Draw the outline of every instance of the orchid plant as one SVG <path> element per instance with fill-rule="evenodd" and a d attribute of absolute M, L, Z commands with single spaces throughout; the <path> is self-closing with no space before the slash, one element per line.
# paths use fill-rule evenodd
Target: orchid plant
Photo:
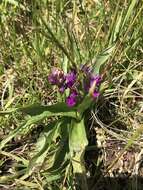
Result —
<path fill-rule="evenodd" d="M 18 182 L 25 184 L 27 179 L 33 174 L 38 175 L 39 181 L 45 182 L 45 185 L 55 180 L 63 179 L 61 183 L 65 183 L 66 179 L 73 174 L 79 179 L 80 183 L 81 189 L 87 190 L 85 162 L 84 161 L 84 156 L 88 142 L 87 131 L 88 133 L 88 126 L 86 126 L 85 121 L 87 119 L 87 115 L 96 104 L 104 92 L 105 88 L 108 88 L 108 84 L 104 83 L 104 77 L 103 67 L 104 71 L 109 69 L 113 63 L 116 54 L 130 31 L 132 25 L 134 27 L 135 20 L 139 14 L 138 14 L 137 15 L 124 35 L 124 28 L 130 19 L 136 5 L 138 1 L 132 0 L 127 11 L 124 7 L 118 15 L 118 10 L 120 10 L 120 3 L 118 3 L 117 8 L 114 15 L 112 21 L 107 38 L 104 45 L 100 47 L 99 52 L 102 48 L 104 50 L 94 58 L 95 50 L 89 57 L 89 54 L 82 56 L 80 61 L 74 52 L 71 59 L 70 49 L 63 45 L 63 41 L 58 40 L 56 33 L 52 31 L 51 26 L 55 21 L 53 16 L 51 16 L 47 10 L 45 16 L 39 16 L 39 20 L 35 20 L 36 28 L 32 29 L 30 33 L 37 32 L 37 39 L 42 38 L 40 46 L 40 40 L 35 41 L 32 45 L 34 52 L 39 52 L 38 56 L 45 56 L 48 48 L 46 43 L 46 51 L 44 51 L 43 45 L 46 40 L 56 44 L 56 47 L 59 48 L 67 62 L 66 69 L 64 70 L 60 68 L 53 67 L 49 73 L 48 82 L 50 87 L 55 87 L 62 98 L 53 105 L 49 104 L 48 105 L 34 104 L 23 107 L 18 107 L 11 109 L 0 111 L 0 116 L 8 114 L 15 114 L 15 112 L 22 112 L 22 122 L 15 127 L 11 133 L 7 135 L 7 137 L 0 142 L 0 151 L 5 148 L 7 144 L 24 130 L 28 131 L 31 126 L 36 126 L 41 123 L 45 126 L 43 130 L 39 135 L 35 149 L 28 156 L 29 161 L 25 159 L 7 152 L 5 155 L 16 159 L 21 169 L 19 173 L 15 174 L 17 175 L 7 180 L 12 180 L 18 177 Z M 24 50 L 29 56 L 31 61 L 33 55 L 28 46 L 27 50 L 23 44 Z M 90 65 L 84 64 L 80 66 L 78 64 L 82 61 L 82 58 L 91 63 Z M 65 16 L 71 18 L 70 13 L 61 17 L 63 21 Z M 23 42 L 29 46 L 29 40 L 24 34 L 27 40 Z M 48 16 L 52 23 L 45 21 Z M 84 13 L 87 21 L 88 18 L 82 9 L 82 14 Z M 62 4 L 57 1 L 58 6 L 59 8 Z M 50 8 L 54 9 L 54 6 L 49 5 Z M 39 189 L 43 189 L 39 183 Z M 113 59 L 108 60 L 111 55 Z M 142 8 L 141 7 L 138 13 L 141 12 Z M 37 49 L 33 45 L 37 44 Z M 36 10 L 40 12 L 37 7 L 36 5 Z M 69 32 L 68 27 L 65 31 Z M 131 140 L 130 142 L 127 146 L 131 145 Z M 103 25 L 101 25 L 100 30 L 102 29 Z M 56 11 L 60 10 L 56 7 Z M 59 17 L 57 13 L 55 17 Z M 88 36 L 90 34 L 87 29 Z M 119 38 L 122 34 L 123 38 Z M 68 69 L 68 73 L 64 71 Z M 78 62 L 77 65 L 73 62 Z M 69 63 L 70 68 L 67 67 Z"/>
<path fill-rule="evenodd" d="M 34 104 L 23 107 L 20 107 L 0 112 L 0 115 L 10 114 L 16 112 L 22 112 L 24 119 L 23 123 L 12 131 L 7 137 L 0 142 L 0 150 L 2 150 L 8 142 L 21 133 L 21 131 L 30 129 L 29 127 L 42 122 L 45 126 L 37 141 L 35 151 L 30 154 L 31 159 L 27 162 L 25 160 L 21 159 L 25 168 L 20 173 L 20 180 L 25 180 L 34 173 L 40 170 L 41 178 L 45 178 L 45 183 L 64 178 L 64 179 L 74 174 L 80 184 L 81 189 L 87 190 L 86 172 L 84 158 L 85 151 L 88 144 L 87 132 L 88 126 L 86 126 L 85 121 L 87 119 L 87 115 L 96 104 L 101 95 L 108 86 L 104 81 L 103 66 L 109 58 L 114 50 L 116 44 L 114 43 L 110 45 L 102 52 L 90 61 L 90 64 L 84 64 L 80 66 L 73 64 L 68 54 L 61 44 L 59 43 L 50 29 L 42 19 L 42 21 L 52 38 L 63 51 L 68 59 L 71 67 L 64 69 L 69 71 L 66 73 L 61 68 L 53 67 L 49 73 L 48 80 L 49 85 L 56 87 L 61 97 L 60 101 L 52 105 L 48 105 Z M 50 121 L 46 119 L 50 117 Z"/>
<path fill-rule="evenodd" d="M 56 119 L 50 120 L 37 141 L 37 145 L 36 152 L 33 153 L 30 162 L 26 164 L 26 171 L 22 177 L 22 181 L 26 179 L 35 171 L 37 171 L 37 168 L 42 167 L 48 154 L 49 152 L 52 156 L 52 164 L 44 169 L 42 168 L 42 173 L 44 177 L 49 179 L 51 175 L 58 179 L 62 177 L 64 172 L 68 172 L 67 170 L 68 166 L 72 166 L 73 172 L 81 182 L 82 189 L 87 189 L 86 177 L 86 173 L 84 161 L 84 155 L 85 149 L 88 144 L 88 138 L 87 140 L 86 130 L 87 126 L 85 126 L 86 110 L 90 110 L 93 105 L 95 105 L 104 88 L 100 86 L 102 86 L 103 80 L 100 74 L 101 65 L 107 60 L 110 54 L 111 49 L 107 49 L 103 60 L 99 55 L 95 66 L 90 66 L 86 64 L 82 65 L 78 69 L 74 67 L 70 68 L 68 72 L 66 73 L 60 68 L 53 67 L 50 72 L 48 77 L 48 81 L 51 86 L 55 86 L 60 94 L 63 98 L 64 102 L 58 102 L 53 105 L 42 105 L 38 104 L 30 105 L 25 107 L 15 108 L 11 110 L 1 112 L 0 114 L 7 114 L 18 111 L 22 112 L 24 115 L 28 115 L 25 120 L 23 124 L 14 130 L 0 143 L 0 150 L 13 138 L 21 132 L 21 130 L 25 129 L 34 124 L 36 124 L 50 117 L 54 117 Z M 58 138 L 58 142 L 59 148 L 56 148 L 53 154 L 53 149 L 51 145 L 53 141 L 57 141 Z"/>

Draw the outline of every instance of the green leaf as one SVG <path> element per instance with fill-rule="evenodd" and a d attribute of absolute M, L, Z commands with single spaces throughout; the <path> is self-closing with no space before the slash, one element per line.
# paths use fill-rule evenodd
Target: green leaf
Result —
<path fill-rule="evenodd" d="M 71 125 L 69 131 L 69 146 L 71 154 L 71 156 L 75 156 L 73 155 L 78 154 L 80 156 L 82 155 L 84 151 L 86 146 L 87 146 L 88 142 L 86 135 L 86 132 L 84 123 L 84 119 L 83 119 L 79 122 L 74 121 L 76 120 L 72 120 Z M 80 162 L 80 157 L 79 160 Z"/>
<path fill-rule="evenodd" d="M 72 120 L 71 125 L 69 131 L 69 147 L 72 161 L 73 171 L 78 178 L 79 176 L 82 184 L 81 186 L 83 186 L 85 190 L 87 189 L 86 177 L 85 172 L 84 159 L 84 155 L 85 149 L 88 144 L 88 140 L 87 140 L 85 127 L 84 123 L 84 119 L 83 119 L 79 122 L 74 121 L 76 120 Z"/>
<path fill-rule="evenodd" d="M 25 114 L 27 114 L 31 116 L 36 116 L 37 114 L 37 116 L 42 114 L 46 116 L 46 115 L 49 116 L 67 116 L 75 118 L 79 117 L 78 116 L 76 110 L 76 108 L 72 108 L 68 107 L 65 103 L 57 103 L 57 104 L 49 106 L 43 106 L 39 104 L 35 104 L 23 107 L 11 109 L 6 111 L 0 111 L 0 115 L 3 116 L 1 115 L 9 114 L 13 112 L 19 111 Z"/>
<path fill-rule="evenodd" d="M 91 62 L 95 63 L 93 65 L 93 73 L 95 74 L 99 74 L 100 72 L 101 66 L 103 66 L 103 65 L 109 58 L 112 54 L 112 53 L 115 48 L 115 44 L 112 45 L 107 48 L 100 54 Z"/>
<path fill-rule="evenodd" d="M 122 26 L 121 31 L 122 29 L 129 19 L 133 12 L 133 10 L 137 2 L 137 0 L 132 0 L 129 6 L 128 7 L 128 11 L 127 9 L 125 17 L 122 23 Z"/>
<path fill-rule="evenodd" d="M 69 149 L 67 139 L 65 140 L 66 141 L 62 140 L 59 142 L 59 146 L 57 150 L 56 151 L 56 152 L 53 157 L 53 162 L 52 166 L 46 171 L 50 173 L 55 171 L 59 169 L 59 168 L 63 166 L 63 167 L 67 165 L 68 163 L 69 155 L 68 157 Z"/>
<path fill-rule="evenodd" d="M 29 106 L 23 107 L 18 109 L 18 111 L 20 111 L 26 114 L 33 115 L 37 115 L 42 113 L 43 112 L 48 111 L 55 114 L 58 113 L 71 112 L 75 111 L 75 108 L 72 108 L 68 107 L 66 103 L 58 103 L 53 105 L 47 106 L 43 106 L 39 104 L 34 104 Z"/>
<path fill-rule="evenodd" d="M 63 166 L 58 166 L 60 167 L 56 170 L 52 171 L 48 172 L 50 171 L 44 172 L 42 172 L 42 175 L 46 178 L 46 182 L 49 182 L 47 183 L 54 181 L 55 181 L 63 177 L 65 175 L 64 171 L 65 173 L 65 169 L 67 165 L 61 165 Z"/>
<path fill-rule="evenodd" d="M 58 131 L 61 124 L 60 122 L 56 123 L 55 122 L 51 124 L 52 125 L 47 126 L 47 130 L 43 132 L 41 136 L 39 138 L 37 142 L 36 148 L 36 152 L 32 159 L 31 158 L 28 168 L 28 170 L 30 173 L 33 168 L 34 167 L 41 166 L 43 164 L 44 160 L 46 157 L 48 151 L 53 140 L 59 136 L 59 135 Z"/>
<path fill-rule="evenodd" d="M 82 115 L 91 105 L 91 104 L 93 101 L 92 97 L 89 95 L 85 96 L 85 97 L 81 103 L 81 104 L 78 105 L 77 110 L 80 114 L 82 117 Z"/>
<path fill-rule="evenodd" d="M 83 119 L 79 122 L 77 122 L 74 120 L 73 119 L 69 130 L 69 147 L 71 156 L 73 161 L 72 161 L 74 172 L 75 173 L 81 173 L 83 172 L 82 167 L 84 165 L 83 160 L 83 156 L 85 149 L 85 148 L 88 144 L 88 141 L 86 135 L 85 127 L 84 123 L 84 119 Z M 76 158 L 76 162 L 75 160 Z"/>
<path fill-rule="evenodd" d="M 22 131 L 21 130 L 25 129 L 30 126 L 30 125 L 35 124 L 45 119 L 46 118 L 54 116 L 65 116 L 70 117 L 77 118 L 77 113 L 75 111 L 71 111 L 70 108 L 69 108 L 65 106 L 62 107 L 63 104 L 57 104 L 53 106 L 49 106 L 43 107 L 45 106 L 36 107 L 38 106 L 33 106 L 29 107 L 29 106 L 24 108 L 20 108 L 19 110 L 27 114 L 34 115 L 27 120 L 24 125 L 20 126 L 11 132 L 5 139 L 1 141 L 0 145 L 0 149 L 2 149 L 5 145 L 7 143 L 18 134 Z M 49 110 L 50 111 L 45 111 L 45 110 Z M 62 110 L 61 111 L 61 112 L 58 111 Z M 35 115 L 38 114 L 40 115 Z"/>
<path fill-rule="evenodd" d="M 46 170 L 46 175 L 47 177 L 49 173 L 49 176 L 53 176 L 49 178 L 52 180 L 56 174 L 57 177 L 57 173 L 56 171 L 62 168 L 63 169 L 66 167 L 67 163 L 67 158 L 68 146 L 67 141 L 68 133 L 67 126 L 69 122 L 70 121 L 66 119 L 62 119 L 62 120 L 55 122 L 47 127 L 46 128 L 38 140 L 36 149 L 36 153 L 30 161 L 27 172 L 26 177 L 30 175 L 32 173 L 33 169 L 35 169 L 42 165 L 45 160 L 46 157 L 48 152 L 50 149 L 53 141 L 56 141 L 57 137 L 61 136 L 61 141 L 59 142 L 59 146 L 55 153 L 52 157 L 53 162 L 50 168 Z M 64 129 L 64 133 L 63 131 Z M 63 136 L 62 134 L 63 132 Z"/>
<path fill-rule="evenodd" d="M 46 180 L 48 183 L 54 181 L 58 180 L 59 179 L 63 176 L 62 168 L 61 167 L 57 170 L 55 171 L 48 173 L 50 172 L 45 172 L 44 171 L 43 176 L 45 176 Z"/>
<path fill-rule="evenodd" d="M 62 119 L 60 124 L 59 131 L 60 140 L 58 146 L 58 147 L 53 157 L 53 162 L 51 167 L 46 171 L 51 172 L 52 172 L 59 169 L 59 167 L 64 166 L 68 159 L 69 159 L 68 155 L 69 151 L 68 140 L 69 133 L 68 128 L 71 121 L 71 119 L 65 118 L 63 119 Z"/>
<path fill-rule="evenodd" d="M 118 15 L 116 19 L 111 32 L 111 36 L 109 41 L 109 45 L 111 45 L 116 42 L 119 36 L 122 22 L 120 21 L 122 21 L 123 11 L 122 11 L 120 15 Z"/>
<path fill-rule="evenodd" d="M 24 10 L 25 10 L 25 7 L 20 3 L 15 0 L 5 0 L 6 3 L 9 3 L 15 6 L 15 7 L 19 7 Z"/>

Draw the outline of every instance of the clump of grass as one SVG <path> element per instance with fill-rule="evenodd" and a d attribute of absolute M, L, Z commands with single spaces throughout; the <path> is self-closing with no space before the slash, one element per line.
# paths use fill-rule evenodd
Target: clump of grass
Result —
<path fill-rule="evenodd" d="M 49 118 L 48 120 L 45 115 L 40 123 L 38 117 L 34 116 L 37 122 L 33 122 L 32 117 L 24 114 L 20 114 L 11 110 L 23 106 L 28 106 L 32 104 L 39 103 L 43 105 L 51 105 L 58 101 L 62 101 L 56 89 L 52 89 L 48 82 L 48 77 L 51 67 L 60 67 L 66 73 L 73 66 L 79 68 L 81 64 L 86 63 L 94 68 L 94 71 L 101 74 L 104 80 L 101 88 L 104 92 L 96 106 L 92 106 L 92 114 L 87 114 L 85 119 L 87 136 L 89 143 L 86 151 L 85 158 L 81 156 L 82 162 L 86 165 L 85 177 L 89 176 L 89 186 L 94 189 L 95 181 L 98 185 L 103 176 L 101 167 L 106 151 L 103 147 L 108 138 L 120 140 L 126 144 L 117 158 L 110 163 L 108 168 L 104 168 L 105 173 L 111 170 L 126 151 L 135 144 L 141 149 L 139 141 L 142 133 L 143 90 L 142 38 L 142 11 L 143 7 L 142 2 L 130 1 L 121 2 L 107 1 L 67 1 L 63 0 L 59 1 L 54 0 L 37 1 L 3 1 L 0 3 L 1 17 L 0 42 L 1 46 L 0 57 L 0 80 L 1 112 L 0 119 L 1 123 L 0 136 L 2 146 L 0 167 L 1 173 L 0 181 L 2 188 L 23 189 L 71 189 L 77 186 L 71 160 L 65 152 L 74 145 L 67 146 L 67 140 L 62 142 L 66 135 L 66 128 L 60 129 L 54 127 L 56 122 L 60 117 Z M 102 150 L 102 156 L 89 156 L 95 152 L 99 153 L 100 148 Z M 101 129 L 101 138 L 98 143 L 95 139 Z M 34 107 L 34 115 L 38 111 L 39 107 Z M 49 172 L 50 166 L 53 166 L 53 171 Z M 96 143 L 102 145 L 99 149 L 96 145 Z M 4 116 L 7 111 L 12 113 Z M 52 121 L 53 125 L 49 126 Z M 70 164 L 66 163 L 70 160 Z"/>

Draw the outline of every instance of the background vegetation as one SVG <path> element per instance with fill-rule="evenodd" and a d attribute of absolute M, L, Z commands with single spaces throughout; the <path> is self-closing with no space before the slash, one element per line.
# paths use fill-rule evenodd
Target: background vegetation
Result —
<path fill-rule="evenodd" d="M 142 176 L 141 167 L 142 149 L 143 111 L 143 19 L 143 1 L 129 0 L 120 0 L 116 1 L 112 0 L 68 0 L 35 0 L 31 1 L 27 0 L 20 1 L 12 0 L 2 0 L 0 4 L 0 104 L 1 111 L 0 118 L 0 132 L 1 146 L 0 159 L 0 188 L 3 189 L 64 189 L 75 189 L 76 182 L 71 166 L 61 168 L 60 156 L 55 158 L 60 162 L 57 162 L 57 167 L 51 175 L 47 171 L 55 157 L 54 151 L 58 149 L 59 143 L 57 136 L 47 136 L 52 139 L 49 147 L 50 151 L 41 158 L 39 153 L 39 159 L 33 160 L 33 155 L 40 150 L 43 145 L 43 140 L 42 135 L 45 134 L 51 119 L 46 119 L 38 124 L 32 123 L 19 131 L 13 135 L 12 131 L 19 128 L 29 116 L 16 112 L 5 115 L 3 113 L 18 107 L 30 105 L 38 102 L 43 105 L 51 105 L 61 100 L 56 89 L 52 89 L 47 80 L 51 67 L 60 67 L 66 72 L 70 66 L 75 64 L 79 69 L 81 64 L 88 63 L 98 67 L 98 62 L 94 61 L 97 56 L 102 64 L 103 62 L 101 74 L 103 76 L 104 92 L 97 104 L 92 110 L 87 119 L 87 133 L 89 144 L 86 150 L 85 157 L 86 176 L 90 187 L 94 189 L 96 182 L 102 176 L 110 176 L 119 177 L 121 173 L 130 173 L 130 176 Z M 26 178 L 22 178 L 31 159 L 35 167 L 31 169 L 31 175 Z M 142 189 L 140 184 L 133 182 L 129 189 Z M 131 161 L 131 157 L 133 157 L 132 167 L 128 166 Z M 120 189 L 119 184 L 114 184 L 116 189 Z M 127 160 L 127 165 L 125 168 L 125 160 Z M 54 120 L 58 120 L 55 116 Z M 123 168 L 121 172 L 119 170 Z"/>

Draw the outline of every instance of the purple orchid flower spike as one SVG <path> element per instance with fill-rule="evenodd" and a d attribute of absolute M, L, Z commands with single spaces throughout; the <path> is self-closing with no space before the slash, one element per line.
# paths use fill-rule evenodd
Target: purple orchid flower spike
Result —
<path fill-rule="evenodd" d="M 79 79 L 77 71 L 74 69 L 70 70 L 67 74 L 64 74 L 64 72 L 58 68 L 53 68 L 48 78 L 50 84 L 55 85 L 57 86 L 60 93 L 63 94 L 66 89 L 68 89 L 70 90 L 70 94 L 66 99 L 66 104 L 70 107 L 72 107 L 76 105 L 78 100 L 79 101 L 82 100 L 83 96 L 80 94 L 80 90 L 83 90 L 85 91 L 83 92 L 90 94 L 94 99 L 98 97 L 100 94 L 98 90 L 101 82 L 101 76 L 99 75 L 95 75 L 90 71 L 92 71 L 90 67 L 86 64 L 81 67 L 81 71 L 83 76 L 83 81 L 81 82 L 82 81 L 77 79 Z M 81 89 L 81 87 L 83 84 L 83 88 Z M 77 91 L 78 88 L 78 93 Z M 82 85 L 81 84 L 82 82 Z"/>

